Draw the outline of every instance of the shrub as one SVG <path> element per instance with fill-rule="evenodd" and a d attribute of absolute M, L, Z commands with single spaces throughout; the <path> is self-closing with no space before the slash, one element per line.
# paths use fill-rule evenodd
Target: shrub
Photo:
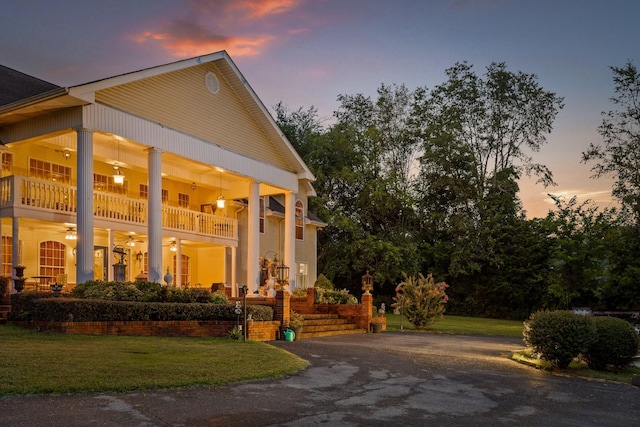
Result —
<path fill-rule="evenodd" d="M 348 290 L 344 289 L 337 290 L 322 288 L 317 288 L 315 296 L 315 303 L 320 304 L 358 304 L 357 299 L 352 295 L 350 295 Z"/>
<path fill-rule="evenodd" d="M 593 369 L 602 370 L 610 365 L 617 369 L 627 366 L 631 362 L 638 352 L 638 348 L 640 344 L 640 339 L 633 326 L 626 321 L 622 319 L 610 317 L 595 317 L 593 319 L 598 336 L 583 355 L 589 367 Z"/>
<path fill-rule="evenodd" d="M 22 293 L 13 295 L 12 304 L 11 320 L 22 321 L 38 321 L 59 322 L 72 320 L 77 322 L 100 321 L 189 320 L 237 320 L 234 306 L 229 304 L 177 303 L 145 302 L 116 301 L 70 298 L 54 296 L 50 293 Z M 246 308 L 254 321 L 273 321 L 273 310 L 271 306 L 251 305 Z"/>
<path fill-rule="evenodd" d="M 228 298 L 226 294 L 220 291 L 216 291 L 211 294 L 210 298 L 210 302 L 213 304 L 228 304 Z"/>
<path fill-rule="evenodd" d="M 396 287 L 396 302 L 391 306 L 402 310 L 404 316 L 418 329 L 422 329 L 426 328 L 432 324 L 436 317 L 442 317 L 448 297 L 445 291 L 448 286 L 445 282 L 435 283 L 431 273 L 426 278 L 420 273 L 418 278 L 405 276 L 405 280 Z"/>
<path fill-rule="evenodd" d="M 316 280 L 315 284 L 314 285 L 315 288 L 319 288 L 331 290 L 335 289 L 333 284 L 324 274 L 320 274 Z"/>
<path fill-rule="evenodd" d="M 596 338 L 596 328 L 591 318 L 586 316 L 573 313 L 569 311 L 539 311 L 531 315 L 529 319 L 524 322 L 524 340 L 527 345 L 533 348 L 534 352 L 541 358 L 548 361 L 558 368 L 567 368 L 574 357 L 585 351 Z"/>

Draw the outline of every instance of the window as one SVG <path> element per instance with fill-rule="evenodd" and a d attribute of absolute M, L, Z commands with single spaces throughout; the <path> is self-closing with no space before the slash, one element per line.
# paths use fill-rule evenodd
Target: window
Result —
<path fill-rule="evenodd" d="M 180 285 L 183 286 L 189 284 L 189 262 L 190 260 L 188 256 L 181 254 L 181 272 Z M 174 281 L 176 281 L 175 278 L 177 278 L 177 266 L 176 264 L 177 260 L 177 256 L 174 255 L 173 260 L 173 271 Z"/>
<path fill-rule="evenodd" d="M 103 175 L 94 173 L 93 177 L 93 181 L 94 191 L 98 191 L 114 193 L 124 195 L 128 194 L 128 182 L 126 179 L 123 184 L 115 184 L 112 176 Z"/>
<path fill-rule="evenodd" d="M 149 191 L 148 186 L 147 184 L 139 184 L 139 196 L 141 199 L 148 200 Z M 161 193 L 162 204 L 166 204 L 168 203 L 169 195 L 168 190 L 162 188 Z"/>
<path fill-rule="evenodd" d="M 141 199 L 148 200 L 148 185 L 146 184 L 139 184 L 139 196 Z"/>
<path fill-rule="evenodd" d="M 13 277 L 12 264 L 12 236 L 2 236 L 2 251 L 1 270 L 0 275 L 7 277 Z"/>
<path fill-rule="evenodd" d="M 2 175 L 8 175 L 12 174 L 13 160 L 13 153 L 3 152 L 2 155 L 2 166 L 1 164 L 2 171 Z"/>
<path fill-rule="evenodd" d="M 265 199 L 264 197 L 260 197 L 259 215 L 260 219 L 259 228 L 260 226 L 259 232 L 264 234 L 265 230 Z"/>
<path fill-rule="evenodd" d="M 308 267 L 308 263 L 297 263 L 296 280 L 296 288 L 305 289 L 309 287 Z"/>
<path fill-rule="evenodd" d="M 32 158 L 29 161 L 29 176 L 37 179 L 55 182 L 68 185 L 71 183 L 71 168 L 63 165 L 48 162 Z M 3 168 L 4 166 L 4 155 L 3 157 Z"/>
<path fill-rule="evenodd" d="M 40 243 L 40 252 L 39 259 L 40 269 L 39 274 L 56 277 L 59 274 L 63 274 L 65 269 L 65 245 L 59 242 L 53 241 L 45 241 Z"/>
<path fill-rule="evenodd" d="M 178 206 L 184 208 L 188 209 L 189 207 L 190 201 L 190 197 L 188 194 L 182 193 L 178 193 Z"/>
<path fill-rule="evenodd" d="M 304 211 L 302 202 L 298 199 L 295 204 L 295 229 L 296 239 L 303 240 L 304 236 Z"/>

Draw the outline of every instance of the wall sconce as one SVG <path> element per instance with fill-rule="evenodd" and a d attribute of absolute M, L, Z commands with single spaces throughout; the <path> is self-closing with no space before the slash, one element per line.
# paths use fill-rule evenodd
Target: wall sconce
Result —
<path fill-rule="evenodd" d="M 138 262 L 141 262 L 143 259 L 143 254 L 140 250 L 138 253 L 136 253 L 135 257 Z"/>
<path fill-rule="evenodd" d="M 192 182 L 191 187 L 192 190 L 195 191 L 197 187 L 195 182 Z"/>
<path fill-rule="evenodd" d="M 175 252 L 177 251 L 177 245 L 175 241 L 173 241 L 172 243 L 171 241 L 170 247 L 170 251 Z"/>
<path fill-rule="evenodd" d="M 70 151 L 66 150 L 65 149 L 62 153 L 63 156 L 65 160 L 68 160 L 71 156 L 71 155 Z"/>
<path fill-rule="evenodd" d="M 65 239 L 68 240 L 77 240 L 77 234 L 74 228 L 69 228 L 66 233 L 65 235 Z"/>

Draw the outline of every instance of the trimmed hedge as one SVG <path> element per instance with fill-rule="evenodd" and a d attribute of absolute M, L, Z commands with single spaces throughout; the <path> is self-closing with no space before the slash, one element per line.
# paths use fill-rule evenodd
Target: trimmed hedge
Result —
<path fill-rule="evenodd" d="M 596 328 L 591 318 L 583 315 L 579 315 L 569 311 L 539 311 L 531 315 L 529 319 L 524 322 L 524 341 L 529 346 L 543 359 L 548 361 L 558 368 L 567 368 L 572 360 L 583 352 L 585 352 L 596 339 L 597 335 Z"/>
<path fill-rule="evenodd" d="M 604 370 L 608 365 L 618 369 L 626 366 L 631 362 L 638 352 L 638 348 L 640 344 L 640 339 L 634 327 L 629 323 L 622 319 L 611 317 L 594 317 L 593 319 L 597 332 L 597 338 L 583 355 L 586 362 L 591 369 Z"/>
<path fill-rule="evenodd" d="M 184 289 L 173 286 L 164 286 L 159 283 L 143 281 L 127 282 L 119 282 L 115 281 L 109 282 L 97 280 L 98 281 L 88 281 L 78 285 L 72 290 L 71 295 L 78 298 L 96 299 L 118 301 L 172 302 L 181 303 L 191 303 L 195 302 L 204 303 L 211 302 L 212 295 L 209 289 L 197 288 L 186 288 Z"/>
<path fill-rule="evenodd" d="M 117 301 L 71 298 L 60 296 L 52 297 L 50 293 L 22 293 L 12 295 L 12 311 L 9 320 L 22 321 L 38 321 L 57 322 L 76 321 L 80 322 L 97 321 L 136 321 L 153 320 L 157 321 L 190 320 L 238 320 L 234 305 L 226 304 L 196 303 L 169 303 L 147 302 Z M 247 312 L 256 321 L 273 321 L 273 307 L 257 305 L 248 305 Z"/>

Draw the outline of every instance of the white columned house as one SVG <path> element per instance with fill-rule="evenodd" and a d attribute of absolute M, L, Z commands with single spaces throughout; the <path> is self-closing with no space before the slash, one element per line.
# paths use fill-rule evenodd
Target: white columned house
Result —
<path fill-rule="evenodd" d="M 255 296 L 262 296 L 261 262 L 277 253 L 293 273 L 298 263 L 309 267 L 305 283 L 313 284 L 316 277 L 316 230 L 324 224 L 310 212 L 305 212 L 304 239 L 296 239 L 296 199 L 308 207 L 307 200 L 315 195 L 312 174 L 227 53 L 223 51 L 69 87 L 59 87 L 0 65 L 0 140 L 3 144 L 0 183 L 0 228 L 2 235 L 0 254 L 7 252 L 1 266 L 3 276 L 13 276 L 12 267 L 20 263 L 26 266 L 25 275 L 51 277 L 65 273 L 69 287 L 88 280 L 113 278 L 112 268 L 118 259 L 113 250 L 123 250 L 127 281 L 137 279 L 161 282 L 168 268 L 178 286 L 207 287 L 223 284 L 235 295 L 235 285 L 248 285 Z M 218 207 L 217 200 L 224 200 L 224 207 Z M 284 233 L 279 232 L 284 219 Z"/>

